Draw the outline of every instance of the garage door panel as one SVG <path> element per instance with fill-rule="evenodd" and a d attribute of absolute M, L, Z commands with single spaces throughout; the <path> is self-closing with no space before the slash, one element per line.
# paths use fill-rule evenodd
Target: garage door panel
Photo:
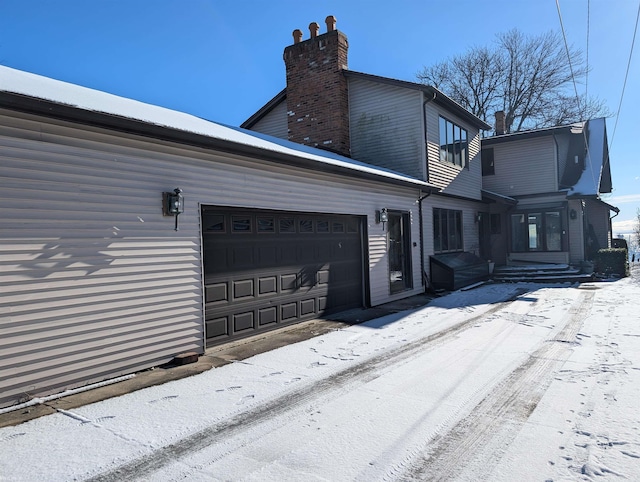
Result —
<path fill-rule="evenodd" d="M 254 323 L 254 314 L 253 310 L 248 312 L 240 313 L 233 315 L 233 332 L 238 333 L 248 330 L 252 330 L 255 328 Z"/>
<path fill-rule="evenodd" d="M 270 276 L 268 277 L 263 277 L 259 278 L 259 295 L 266 295 L 273 294 L 277 292 L 277 284 L 278 276 Z"/>
<path fill-rule="evenodd" d="M 224 302 L 228 301 L 228 296 L 227 283 L 218 283 L 206 286 L 205 291 L 205 299 L 207 303 L 211 303 Z"/>
<path fill-rule="evenodd" d="M 319 316 L 329 312 L 362 306 L 362 262 L 360 220 L 354 216 L 270 212 L 268 211 L 205 207 L 203 211 L 203 226 L 210 229 L 203 231 L 203 243 L 205 271 L 205 314 L 208 346 L 217 343 Z"/>
<path fill-rule="evenodd" d="M 237 300 L 245 298 L 254 296 L 254 282 L 253 278 L 251 279 L 240 280 L 238 281 L 233 281 L 233 286 L 234 300 Z"/>

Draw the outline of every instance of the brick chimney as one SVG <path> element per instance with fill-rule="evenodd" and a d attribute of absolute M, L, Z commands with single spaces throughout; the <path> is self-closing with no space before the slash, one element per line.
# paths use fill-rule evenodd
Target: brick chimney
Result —
<path fill-rule="evenodd" d="M 341 70 L 347 70 L 347 60 L 348 42 L 346 36 L 335 28 L 336 18 L 329 15 L 326 20 L 327 32 L 319 35 L 319 25 L 313 21 L 309 26 L 310 38 L 302 41 L 302 33 L 299 29 L 293 32 L 294 44 L 285 48 L 283 56 L 286 68 L 286 93 L 288 117 L 288 132 L 289 140 L 310 146 L 323 148 L 346 156 L 350 155 L 348 111 L 348 83 Z"/>
<path fill-rule="evenodd" d="M 502 135 L 506 133 L 506 123 L 505 112 L 501 110 L 502 111 L 496 111 L 495 114 L 495 135 Z"/>

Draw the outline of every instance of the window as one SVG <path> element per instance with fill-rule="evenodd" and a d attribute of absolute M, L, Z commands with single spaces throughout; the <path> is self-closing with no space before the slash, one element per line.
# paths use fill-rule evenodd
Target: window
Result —
<path fill-rule="evenodd" d="M 300 219 L 299 222 L 299 232 L 302 233 L 313 233 L 313 220 L 311 219 Z"/>
<path fill-rule="evenodd" d="M 327 220 L 318 220 L 316 224 L 316 229 L 318 233 L 328 233 L 330 232 L 329 221 Z"/>
<path fill-rule="evenodd" d="M 257 228 L 258 232 L 263 233 L 275 233 L 275 223 L 274 218 L 270 217 L 257 217 Z"/>
<path fill-rule="evenodd" d="M 225 219 L 224 215 L 220 214 L 213 214 L 205 213 L 204 220 L 203 222 L 205 231 L 210 232 L 225 232 Z"/>
<path fill-rule="evenodd" d="M 440 116 L 439 121 L 440 153 L 440 161 L 447 162 L 462 167 L 468 167 L 468 135 L 467 131 L 456 124 Z"/>
<path fill-rule="evenodd" d="M 485 148 L 481 150 L 482 175 L 482 176 L 495 175 L 494 158 L 494 148 Z"/>
<path fill-rule="evenodd" d="M 434 252 L 441 252 L 463 251 L 462 215 L 462 211 L 434 208 L 433 212 L 434 228 Z"/>
<path fill-rule="evenodd" d="M 562 228 L 561 215 L 560 211 L 544 211 L 540 212 L 534 212 L 511 214 L 511 250 L 515 252 L 538 251 L 562 251 Z"/>
<path fill-rule="evenodd" d="M 239 232 L 246 233 L 251 232 L 251 218 L 243 216 L 232 216 L 232 232 Z"/>
<path fill-rule="evenodd" d="M 282 233 L 295 233 L 296 231 L 295 220 L 291 218 L 281 218 L 279 221 L 279 232 Z"/>

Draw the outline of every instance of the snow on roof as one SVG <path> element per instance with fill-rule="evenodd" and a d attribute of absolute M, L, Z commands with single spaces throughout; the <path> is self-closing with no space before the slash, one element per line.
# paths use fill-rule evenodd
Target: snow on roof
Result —
<path fill-rule="evenodd" d="M 430 184 L 406 175 L 360 162 L 340 155 L 273 137 L 210 121 L 185 113 L 91 89 L 0 65 L 0 92 L 22 95 L 53 102 L 97 113 L 113 115 L 150 124 L 262 149 L 273 152 L 311 160 L 319 163 L 375 175 L 408 183 L 423 187 L 432 187 Z"/>
<path fill-rule="evenodd" d="M 606 142 L 605 119 L 603 118 L 589 120 L 586 124 L 586 133 L 588 141 L 588 147 L 585 159 L 585 167 L 580 178 L 569 190 L 569 195 L 574 196 L 598 196 L 601 177 L 608 155 L 605 143 Z"/>

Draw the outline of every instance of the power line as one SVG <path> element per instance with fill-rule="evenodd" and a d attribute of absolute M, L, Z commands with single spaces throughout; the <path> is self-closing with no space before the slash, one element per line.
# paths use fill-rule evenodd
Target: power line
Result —
<path fill-rule="evenodd" d="M 587 21 L 586 44 L 586 63 L 585 86 L 585 108 L 588 101 L 588 91 L 589 69 L 589 51 L 590 29 L 590 0 L 588 0 L 587 5 Z"/>
<path fill-rule="evenodd" d="M 613 142 L 615 135 L 619 118 L 624 95 L 631 63 L 638 25 L 638 22 L 640 18 L 640 1 L 638 5 L 638 10 L 636 20 L 633 37 L 631 44 L 630 52 L 627 65 L 624 81 L 619 104 L 618 109 L 616 113 L 616 120 L 615 122 L 611 140 L 610 145 L 613 145 Z"/>
<path fill-rule="evenodd" d="M 559 3 L 559 0 L 556 0 L 556 4 L 563 38 L 567 55 L 569 65 L 577 103 L 579 110 L 580 106 L 580 98 L 578 92 L 577 85 L 573 69 L 570 52 L 566 35 Z M 588 139 L 586 133 L 587 120 L 583 120 L 584 124 L 583 123 L 582 133 L 585 142 L 586 152 L 585 165 L 588 158 L 591 161 L 590 149 Z M 589 162 L 589 168 L 594 186 L 597 190 L 598 186 L 593 168 L 593 162 Z"/>

